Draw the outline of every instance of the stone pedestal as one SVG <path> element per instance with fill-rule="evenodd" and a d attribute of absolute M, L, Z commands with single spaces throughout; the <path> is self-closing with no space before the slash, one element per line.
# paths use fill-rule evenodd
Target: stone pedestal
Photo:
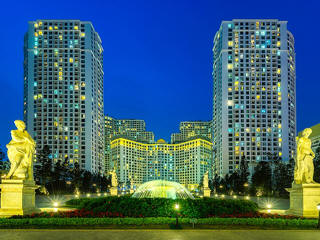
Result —
<path fill-rule="evenodd" d="M 211 192 L 210 188 L 204 188 L 203 191 L 203 196 L 206 197 L 210 197 L 211 196 Z"/>
<path fill-rule="evenodd" d="M 110 195 L 113 196 L 117 196 L 118 195 L 118 191 L 117 187 L 111 187 L 110 190 Z"/>
<path fill-rule="evenodd" d="M 320 202 L 320 184 L 294 184 L 293 182 L 292 187 L 293 188 L 289 188 L 285 189 L 290 193 L 290 209 L 285 213 L 289 214 L 306 217 L 314 217 L 318 218 L 319 214 L 317 208 L 317 206 Z"/>
<path fill-rule="evenodd" d="M 1 191 L 1 201 L 0 216 L 4 216 L 21 215 L 30 214 L 36 212 L 40 212 L 35 206 L 35 189 L 39 188 L 36 186 L 34 181 L 24 180 L 7 179 L 3 179 L 0 185 Z"/>

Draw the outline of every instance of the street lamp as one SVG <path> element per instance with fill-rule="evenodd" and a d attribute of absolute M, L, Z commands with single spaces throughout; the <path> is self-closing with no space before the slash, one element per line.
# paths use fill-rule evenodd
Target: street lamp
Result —
<path fill-rule="evenodd" d="M 318 223 L 317 228 L 320 229 L 320 202 L 317 206 L 318 212 L 319 212 Z"/>
<path fill-rule="evenodd" d="M 53 205 L 55 208 L 59 206 L 59 203 L 57 202 L 53 202 Z"/>
<path fill-rule="evenodd" d="M 178 228 L 178 212 L 180 207 L 178 203 L 176 203 L 174 207 L 174 208 L 176 212 L 176 228 Z"/>

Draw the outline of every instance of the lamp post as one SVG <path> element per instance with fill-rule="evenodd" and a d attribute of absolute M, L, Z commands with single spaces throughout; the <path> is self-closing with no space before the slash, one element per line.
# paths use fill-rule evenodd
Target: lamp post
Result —
<path fill-rule="evenodd" d="M 320 229 L 320 202 L 317 206 L 318 212 L 319 212 L 318 223 L 317 228 Z"/>
<path fill-rule="evenodd" d="M 176 203 L 174 207 L 176 211 L 176 228 L 178 228 L 178 212 L 180 207 L 178 203 Z"/>

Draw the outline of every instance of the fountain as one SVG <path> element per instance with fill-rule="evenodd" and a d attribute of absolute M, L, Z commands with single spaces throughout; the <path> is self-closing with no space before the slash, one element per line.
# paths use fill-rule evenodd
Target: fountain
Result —
<path fill-rule="evenodd" d="M 140 186 L 132 196 L 132 197 L 137 198 L 162 198 L 181 199 L 188 199 L 186 198 L 194 199 L 193 195 L 183 186 L 180 184 L 176 182 L 169 181 L 163 180 L 153 180 L 155 181 L 150 181 L 145 183 Z"/>

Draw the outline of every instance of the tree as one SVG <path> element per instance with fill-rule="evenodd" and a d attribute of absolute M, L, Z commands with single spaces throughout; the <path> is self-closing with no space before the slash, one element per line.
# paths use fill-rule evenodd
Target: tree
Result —
<path fill-rule="evenodd" d="M 80 168 L 80 166 L 78 162 L 75 162 L 74 167 L 71 171 L 71 175 L 72 181 L 74 188 L 79 190 L 81 188 L 82 184 L 82 176 L 83 172 Z"/>
<path fill-rule="evenodd" d="M 287 162 L 279 161 L 275 163 L 274 172 L 273 170 L 274 178 L 273 176 L 274 182 L 274 188 L 275 194 L 277 194 L 279 196 L 288 196 L 288 192 L 284 189 L 290 187 L 293 180 L 293 173 L 292 168 L 293 170 L 292 161 Z"/>
<path fill-rule="evenodd" d="M 261 194 L 266 195 L 270 195 L 272 192 L 272 179 L 271 168 L 269 162 L 264 161 L 260 161 L 255 168 L 252 177 L 252 186 L 253 192 L 261 191 Z"/>
<path fill-rule="evenodd" d="M 245 194 L 247 193 L 248 185 L 248 178 L 250 174 L 248 165 L 248 161 L 246 160 L 245 156 L 242 156 L 240 164 L 239 175 L 239 192 L 243 193 L 241 194 Z"/>
<path fill-rule="evenodd" d="M 319 184 L 320 182 L 320 148 L 319 146 L 316 150 L 314 161 L 314 181 L 318 182 Z"/>
<path fill-rule="evenodd" d="M 6 156 L 5 151 L 4 153 L 0 147 L 0 170 L 5 170 L 3 171 L 9 170 L 10 166 L 10 164 L 8 160 L 7 161 Z"/>
<path fill-rule="evenodd" d="M 50 149 L 48 145 L 45 145 L 41 151 L 40 149 L 40 151 L 37 158 L 38 161 L 36 165 L 35 166 L 35 176 L 37 183 L 42 185 L 45 186 L 50 180 L 52 176 L 52 160 L 50 157 L 50 153 L 51 155 Z"/>

